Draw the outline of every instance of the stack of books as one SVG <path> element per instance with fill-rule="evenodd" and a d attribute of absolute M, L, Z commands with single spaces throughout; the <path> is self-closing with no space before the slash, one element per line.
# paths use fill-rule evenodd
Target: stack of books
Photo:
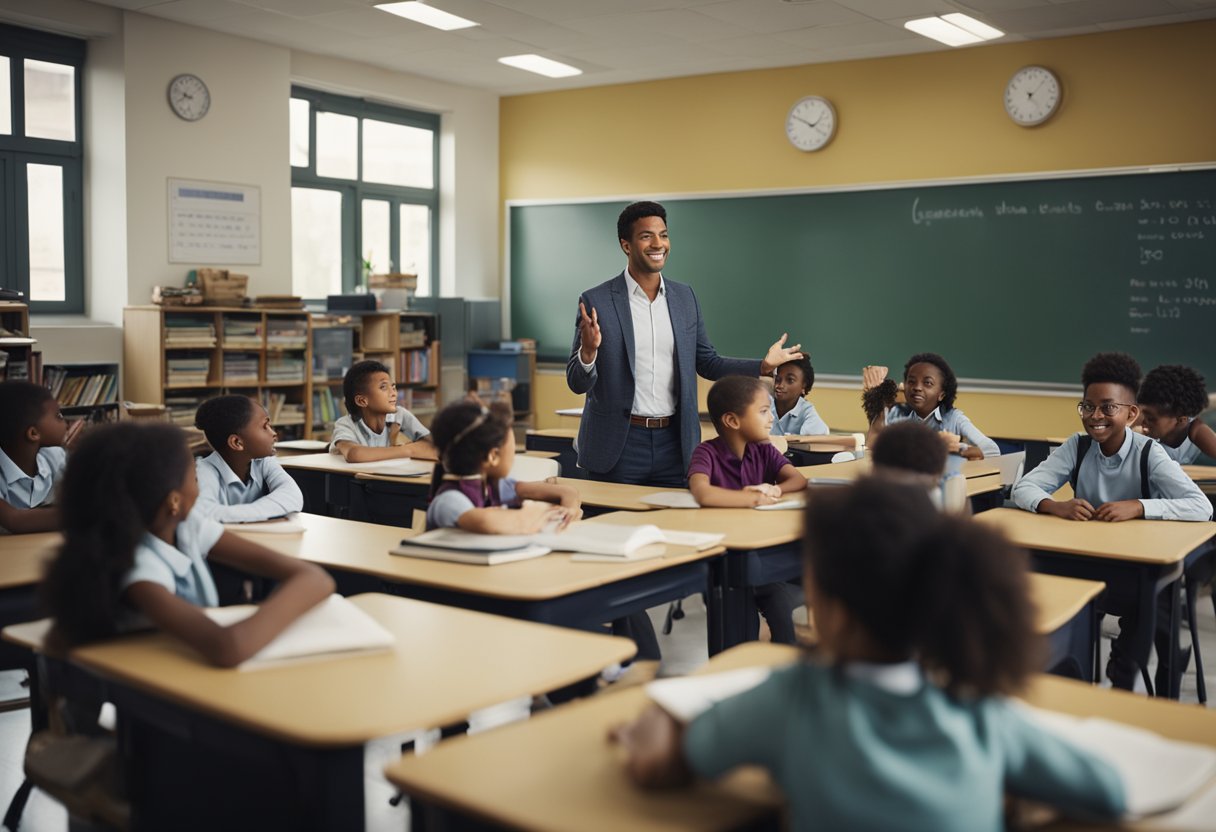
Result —
<path fill-rule="evenodd" d="M 426 348 L 426 334 L 424 322 L 416 320 L 403 320 L 400 325 L 399 344 L 401 349 Z"/>
<path fill-rule="evenodd" d="M 203 386 L 207 384 L 210 372 L 211 355 L 194 353 L 180 356 L 166 358 L 166 386 L 173 387 Z"/>
<path fill-rule="evenodd" d="M 282 382 L 303 383 L 305 379 L 305 362 L 303 356 L 293 356 L 282 354 L 272 354 L 267 356 L 266 378 L 267 382 Z"/>
<path fill-rule="evenodd" d="M 223 380 L 225 385 L 257 385 L 259 378 L 259 355 L 255 353 L 225 353 L 223 360 Z"/>
<path fill-rule="evenodd" d="M 210 319 L 179 315 L 164 315 L 165 334 L 165 348 L 182 347 L 214 347 L 216 343 L 216 333 L 214 324 Z"/>
<path fill-rule="evenodd" d="M 201 396 L 177 396 L 166 398 L 165 405 L 168 411 L 170 422 L 178 426 L 193 427 L 197 408 L 205 398 Z"/>
<path fill-rule="evenodd" d="M 267 319 L 267 347 L 285 349 L 306 349 L 308 328 L 306 320 L 297 318 L 272 318 Z"/>
<path fill-rule="evenodd" d="M 261 401 L 269 416 L 271 424 L 276 426 L 295 425 L 303 425 L 305 421 L 305 408 L 303 403 L 293 402 L 288 402 L 286 394 L 268 391 L 263 391 Z"/>
<path fill-rule="evenodd" d="M 400 358 L 400 366 L 398 376 L 404 383 L 426 384 L 430 383 L 430 371 L 431 363 L 429 350 L 413 350 L 406 352 L 402 352 Z"/>
<path fill-rule="evenodd" d="M 262 344 L 261 319 L 248 319 L 225 317 L 223 321 L 223 338 L 225 347 L 261 348 Z"/>

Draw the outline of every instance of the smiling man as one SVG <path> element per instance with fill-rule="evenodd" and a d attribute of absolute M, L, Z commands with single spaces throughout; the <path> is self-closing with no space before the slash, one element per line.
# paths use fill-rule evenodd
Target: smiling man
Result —
<path fill-rule="evenodd" d="M 784 348 L 785 334 L 771 346 L 763 361 L 719 356 L 708 337 L 698 301 L 689 286 L 664 279 L 662 272 L 671 249 L 664 206 L 654 202 L 638 202 L 625 207 L 617 222 L 619 243 L 628 260 L 624 272 L 580 295 L 574 342 L 567 368 L 568 387 L 575 393 L 587 395 L 577 441 L 579 464 L 596 480 L 683 487 L 692 451 L 700 441 L 696 376 L 714 380 L 727 375 L 765 376 L 783 363 L 800 358 L 799 345 Z"/>

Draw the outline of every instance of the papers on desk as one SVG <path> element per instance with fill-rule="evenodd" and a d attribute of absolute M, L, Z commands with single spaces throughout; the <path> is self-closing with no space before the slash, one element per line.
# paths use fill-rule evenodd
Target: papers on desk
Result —
<path fill-rule="evenodd" d="M 255 655 L 238 666 L 238 670 L 252 670 L 308 657 L 331 657 L 337 654 L 385 650 L 390 649 L 395 643 L 395 637 L 374 619 L 357 606 L 341 596 L 333 594 L 297 619 Z M 251 616 L 258 609 L 254 604 L 204 609 L 205 615 L 222 626 L 230 626 Z"/>
<path fill-rule="evenodd" d="M 550 548 L 536 543 L 533 536 L 479 534 L 456 528 L 443 528 L 433 530 L 402 540 L 400 545 L 389 552 L 394 555 L 488 566 L 539 557 L 549 553 Z"/>
<path fill-rule="evenodd" d="M 639 497 L 638 502 L 648 505 L 666 508 L 693 509 L 700 507 L 696 500 L 690 492 L 660 492 Z"/>
<path fill-rule="evenodd" d="M 302 534 L 306 529 L 297 512 L 278 519 L 255 522 L 223 522 L 225 528 L 235 531 L 274 534 Z"/>
<path fill-rule="evenodd" d="M 318 452 L 325 451 L 329 444 L 321 440 L 303 439 L 291 440 L 279 441 L 275 443 L 275 447 L 290 450 Z"/>
<path fill-rule="evenodd" d="M 1147 730 L 1100 718 L 1081 718 L 1021 705 L 1032 720 L 1048 731 L 1105 760 L 1119 773 L 1124 785 L 1127 803 L 1127 818 L 1140 818 L 1172 811 L 1180 807 L 1209 784 L 1216 775 L 1216 748 L 1167 739 Z"/>
<path fill-rule="evenodd" d="M 432 472 L 434 467 L 433 463 L 408 459 L 389 459 L 370 462 L 348 463 L 346 467 L 354 471 L 404 477 L 411 477 L 428 475 Z"/>
<path fill-rule="evenodd" d="M 673 718 L 685 725 L 717 703 L 758 686 L 769 677 L 771 669 L 767 667 L 750 667 L 720 673 L 664 679 L 646 684 L 646 691 L 649 697 Z"/>

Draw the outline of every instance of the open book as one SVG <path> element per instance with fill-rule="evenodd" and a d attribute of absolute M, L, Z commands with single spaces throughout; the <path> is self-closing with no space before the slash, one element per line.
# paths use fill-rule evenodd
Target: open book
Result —
<path fill-rule="evenodd" d="M 339 654 L 390 649 L 395 643 L 395 637 L 374 619 L 357 606 L 341 596 L 333 594 L 301 616 L 256 654 L 238 666 L 239 670 L 250 670 L 307 657 L 327 657 Z M 254 604 L 204 609 L 210 619 L 223 626 L 230 626 L 251 616 L 258 609 Z"/>

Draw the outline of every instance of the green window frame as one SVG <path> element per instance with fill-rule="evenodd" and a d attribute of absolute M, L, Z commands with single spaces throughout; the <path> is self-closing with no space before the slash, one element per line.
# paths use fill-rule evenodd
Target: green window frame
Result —
<path fill-rule="evenodd" d="M 0 56 L 9 59 L 9 90 L 11 133 L 0 136 L 0 286 L 23 292 L 32 313 L 78 314 L 85 312 L 83 193 L 83 77 L 86 49 L 84 40 L 0 24 Z M 61 169 L 63 186 L 64 300 L 35 300 L 30 297 L 30 270 L 28 192 L 27 169 L 29 165 L 50 165 Z M 73 66 L 75 138 L 70 141 L 25 136 L 25 87 L 23 62 L 27 59 Z"/>
<path fill-rule="evenodd" d="M 358 248 L 363 236 L 361 205 L 365 199 L 389 202 L 390 240 L 390 270 L 399 271 L 401 262 L 400 205 L 416 205 L 428 207 L 430 213 L 428 274 L 430 285 L 423 286 L 420 278 L 418 294 L 437 294 L 439 222 L 439 115 L 323 92 L 293 85 L 290 98 L 309 102 L 308 129 L 308 157 L 306 166 L 292 166 L 292 187 L 333 191 L 341 194 L 342 242 L 342 292 L 351 292 L 361 283 L 363 254 Z M 429 130 L 432 137 L 432 187 L 426 189 L 364 181 L 363 138 L 364 118 Z M 354 179 L 328 177 L 317 175 L 317 113 L 331 113 L 356 117 L 358 126 L 356 141 L 357 173 Z"/>

